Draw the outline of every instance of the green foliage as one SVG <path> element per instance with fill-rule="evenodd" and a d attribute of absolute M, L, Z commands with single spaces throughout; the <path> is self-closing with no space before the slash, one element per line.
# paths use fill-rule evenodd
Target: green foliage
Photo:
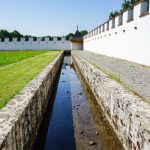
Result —
<path fill-rule="evenodd" d="M 0 67 L 3 66 L 10 64 L 15 63 L 19 61 L 21 61 L 25 59 L 33 57 L 50 51 L 46 50 L 39 51 L 41 50 L 36 51 L 28 50 L 24 51 L 20 50 L 22 51 L 18 50 L 20 51 L 12 51 L 14 52 L 10 51 L 0 51 Z"/>
<path fill-rule="evenodd" d="M 19 38 L 24 36 L 22 35 L 18 32 L 19 31 L 14 30 L 14 31 L 9 33 L 10 37 L 18 37 Z"/>
<path fill-rule="evenodd" d="M 80 34 L 83 36 L 87 34 L 88 33 L 87 30 L 83 30 L 79 32 L 81 33 Z"/>
<path fill-rule="evenodd" d="M 34 36 L 33 39 L 33 41 L 37 41 L 37 37 Z"/>
<path fill-rule="evenodd" d="M 37 39 L 37 37 L 35 36 L 27 35 L 23 35 L 18 32 L 19 31 L 14 30 L 13 32 L 9 32 L 6 30 L 0 30 L 0 37 L 2 40 L 3 42 L 4 40 L 4 38 L 9 38 L 11 42 L 12 40 L 12 38 L 16 37 L 19 42 L 22 36 L 23 38 L 24 36 L 26 42 L 27 41 L 29 40 L 29 37 L 33 37 L 33 41 L 36 41 Z M 72 33 L 68 33 L 70 34 L 66 35 L 66 39 L 69 40 L 70 38 L 71 37 L 75 35 Z M 86 35 L 88 32 L 86 30 L 82 30 L 80 33 L 82 36 Z M 43 36 L 42 39 L 43 42 L 45 38 L 48 37 L 49 37 L 50 40 L 54 39 L 50 36 Z M 58 40 L 60 40 L 60 37 L 58 37 Z"/>
<path fill-rule="evenodd" d="M 109 18 L 109 19 L 113 19 L 114 18 L 121 13 L 122 13 L 127 10 L 132 9 L 133 9 L 133 7 L 136 3 L 140 1 L 141 0 L 124 0 L 123 4 L 122 5 L 122 10 L 121 8 L 120 12 L 116 11 L 110 13 Z"/>
<path fill-rule="evenodd" d="M 29 37 L 32 37 L 30 36 L 26 36 L 28 35 L 24 36 L 25 37 L 25 41 L 29 41 Z"/>
<path fill-rule="evenodd" d="M 0 30 L 0 38 L 4 39 L 5 38 L 10 38 L 10 41 L 13 37 L 17 37 L 19 39 L 24 36 L 22 35 L 17 31 L 15 29 L 13 32 L 9 32 L 6 30 Z"/>
<path fill-rule="evenodd" d="M 18 63 L 13 63 L 13 64 L 1 67 L 0 68 L 0 109 L 3 107 L 20 91 L 37 75 L 43 70 L 43 68 L 53 61 L 60 52 L 61 51 L 50 51 L 50 52 L 35 56 L 36 57 L 29 58 L 22 61 L 16 62 Z M 11 53 L 13 53 L 12 50 Z M 27 50 L 26 53 L 28 53 Z"/>
<path fill-rule="evenodd" d="M 131 0 L 131 4 L 133 5 L 138 2 L 142 0 Z"/>
<path fill-rule="evenodd" d="M 75 35 L 72 33 L 68 33 L 70 34 L 66 35 L 66 40 L 67 40 L 71 39 L 69 38 Z"/>
<path fill-rule="evenodd" d="M 10 38 L 10 35 L 8 31 L 6 30 L 0 30 L 0 37 L 2 40 L 3 42 L 4 38 Z"/>
<path fill-rule="evenodd" d="M 130 1 L 124 0 L 124 3 L 122 5 L 122 10 L 125 11 L 129 9 L 132 9 L 133 7 L 133 5 Z"/>
<path fill-rule="evenodd" d="M 57 37 L 57 40 L 60 41 L 61 39 L 61 37 Z"/>
<path fill-rule="evenodd" d="M 83 30 L 79 32 L 81 33 L 80 34 L 83 36 L 87 34 L 89 32 L 87 30 Z M 72 33 L 68 33 L 70 34 L 66 35 L 66 39 L 69 40 L 71 36 L 72 37 L 75 35 Z"/>
<path fill-rule="evenodd" d="M 109 19 L 113 19 L 114 18 L 118 15 L 119 15 L 119 12 L 117 11 L 113 11 L 115 12 L 111 12 L 109 16 Z"/>
<path fill-rule="evenodd" d="M 124 0 L 124 3 L 122 5 L 122 10 L 125 11 L 129 9 L 133 9 L 133 6 L 138 2 L 142 0 L 134 0 L 128 1 L 130 0 Z"/>
<path fill-rule="evenodd" d="M 54 39 L 51 37 L 49 37 L 49 40 L 52 41 Z"/>

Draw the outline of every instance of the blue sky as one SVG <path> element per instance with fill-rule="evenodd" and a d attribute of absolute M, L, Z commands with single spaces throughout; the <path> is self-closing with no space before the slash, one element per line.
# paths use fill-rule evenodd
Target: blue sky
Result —
<path fill-rule="evenodd" d="M 75 32 L 77 24 L 79 25 L 79 29 L 82 30 L 84 29 L 89 31 L 107 20 L 110 12 L 114 10 L 120 10 L 121 6 L 122 0 L 1 0 L 0 5 L 0 29 L 6 29 L 9 31 L 18 30 L 20 33 L 24 34 L 40 36 L 51 35 L 55 36 L 56 35 L 60 36 L 65 35 L 71 32 Z"/>

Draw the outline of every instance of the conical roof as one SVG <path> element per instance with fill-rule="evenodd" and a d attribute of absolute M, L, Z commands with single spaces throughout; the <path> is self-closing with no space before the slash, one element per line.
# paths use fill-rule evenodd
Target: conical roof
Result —
<path fill-rule="evenodd" d="M 79 41 L 83 41 L 83 38 L 78 29 L 78 27 L 77 25 L 77 30 L 74 35 L 70 40 L 70 41 L 74 42 Z"/>

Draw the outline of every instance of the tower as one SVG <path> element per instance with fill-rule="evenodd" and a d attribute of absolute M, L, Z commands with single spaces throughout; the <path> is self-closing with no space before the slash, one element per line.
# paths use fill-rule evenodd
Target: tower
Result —
<path fill-rule="evenodd" d="M 83 50 L 83 38 L 78 29 L 78 25 L 77 24 L 77 29 L 73 37 L 70 39 L 71 43 L 71 50 Z"/>

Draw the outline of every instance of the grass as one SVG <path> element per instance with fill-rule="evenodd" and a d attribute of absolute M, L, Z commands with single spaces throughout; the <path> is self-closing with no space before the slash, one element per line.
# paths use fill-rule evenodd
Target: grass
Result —
<path fill-rule="evenodd" d="M 0 67 L 3 66 L 10 64 L 15 63 L 22 60 L 33 57 L 39 55 L 43 53 L 46 53 L 50 51 L 46 50 L 35 50 L 37 51 L 33 50 L 35 51 L 31 50 L 25 50 L 21 51 L 0 51 Z"/>
<path fill-rule="evenodd" d="M 129 87 L 129 85 L 128 85 L 124 82 L 121 80 L 120 75 L 119 76 L 114 74 L 112 74 L 108 72 L 105 71 L 99 67 L 90 62 L 90 63 L 102 72 L 107 75 L 108 75 L 108 77 L 114 80 L 125 87 L 127 90 L 131 92 L 135 95 L 139 97 L 144 100 L 145 100 L 145 97 L 140 94 L 133 89 L 134 88 Z"/>
<path fill-rule="evenodd" d="M 49 52 L 38 55 L 34 57 L 29 58 L 12 64 L 1 67 L 0 68 L 0 109 L 6 105 L 10 100 L 26 86 L 31 80 L 43 70 L 43 68 L 47 66 L 60 52 L 61 51 L 49 51 Z"/>
<path fill-rule="evenodd" d="M 103 71 L 105 74 L 106 74 L 112 79 L 116 81 L 122 85 L 127 89 L 129 90 L 127 91 L 133 92 L 131 93 L 135 93 L 133 94 L 139 97 L 144 100 L 145 100 L 145 97 L 140 94 L 141 93 L 136 92 L 133 88 L 129 87 L 129 85 L 128 85 L 120 79 L 121 78 L 116 75 L 108 73 Z"/>
<path fill-rule="evenodd" d="M 129 87 L 129 85 L 128 85 L 124 82 L 121 80 L 120 76 L 115 75 L 107 72 L 101 69 L 101 68 L 94 65 L 94 66 L 105 74 L 109 76 L 108 77 L 114 80 L 125 87 L 127 90 L 131 92 L 135 95 L 139 97 L 146 102 L 147 102 L 145 97 L 139 93 L 134 90 L 133 88 Z"/>

